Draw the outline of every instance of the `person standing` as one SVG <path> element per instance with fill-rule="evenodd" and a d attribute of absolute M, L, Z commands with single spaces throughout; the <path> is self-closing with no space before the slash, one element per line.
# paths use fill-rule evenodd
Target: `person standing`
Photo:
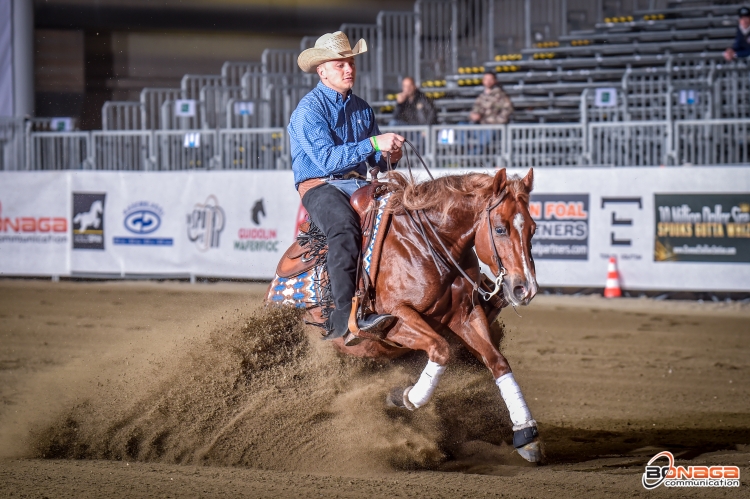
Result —
<path fill-rule="evenodd" d="M 482 82 L 484 89 L 482 93 L 478 96 L 470 113 L 470 122 L 480 124 L 507 124 L 514 110 L 511 100 L 498 84 L 494 73 L 486 72 L 483 77 Z"/>
<path fill-rule="evenodd" d="M 746 7 L 741 7 L 738 12 L 739 17 L 737 30 L 734 42 L 732 47 L 726 49 L 723 54 L 726 61 L 731 61 L 737 58 L 744 58 L 750 56 L 750 8 Z"/>
<path fill-rule="evenodd" d="M 397 106 L 394 113 L 394 117 L 390 124 L 391 126 L 408 125 L 431 125 L 437 123 L 437 112 L 431 100 L 422 92 L 416 86 L 413 77 L 405 77 L 402 81 L 402 91 L 397 94 Z"/>
<path fill-rule="evenodd" d="M 291 117 L 288 127 L 295 184 L 304 206 L 313 222 L 324 232 L 328 243 L 327 264 L 332 296 L 335 308 L 327 320 L 325 340 L 346 336 L 356 285 L 356 274 L 361 244 L 361 231 L 359 217 L 349 204 L 349 199 L 355 190 L 367 184 L 366 177 L 369 168 L 385 168 L 389 160 L 393 163 L 400 158 L 404 137 L 393 133 L 381 134 L 372 109 L 366 102 L 352 93 L 356 75 L 355 57 L 367 51 L 367 43 L 362 39 L 352 48 L 346 35 L 339 31 L 321 36 L 313 47 L 302 52 L 298 58 L 298 65 L 305 73 L 317 72 L 321 82 L 300 101 Z M 358 326 L 364 332 L 377 334 L 392 324 L 397 318 L 387 314 L 372 314 L 359 321 Z M 347 345 L 354 345 L 361 340 L 352 333 L 347 340 Z"/>

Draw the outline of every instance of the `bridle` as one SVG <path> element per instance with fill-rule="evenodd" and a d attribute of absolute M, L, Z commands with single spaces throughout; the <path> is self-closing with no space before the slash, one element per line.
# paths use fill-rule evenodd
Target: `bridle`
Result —
<path fill-rule="evenodd" d="M 471 285 L 474 291 L 478 293 L 484 301 L 488 301 L 498 293 L 502 288 L 504 277 L 507 273 L 503 265 L 497 249 L 492 231 L 491 212 L 500 205 L 508 192 L 504 189 L 496 201 L 485 209 L 489 238 L 493 252 L 492 257 L 498 268 L 498 275 L 494 277 L 494 290 L 486 291 L 480 287 L 478 283 L 468 275 L 455 259 L 444 243 L 434 226 L 427 217 L 422 210 L 415 210 L 414 215 L 404 207 L 404 211 L 415 226 L 428 248 L 440 275 L 444 275 L 443 267 L 450 268 L 445 260 L 444 255 L 459 272 Z M 404 143 L 409 145 L 421 163 L 430 178 L 435 180 L 424 160 L 415 147 L 409 140 L 405 139 Z M 426 234 L 425 225 L 430 229 L 442 250 L 443 255 L 437 252 Z M 408 151 L 404 149 L 406 164 L 411 180 L 415 182 Z M 390 154 L 387 154 L 387 165 L 389 172 L 392 168 L 390 161 Z"/>

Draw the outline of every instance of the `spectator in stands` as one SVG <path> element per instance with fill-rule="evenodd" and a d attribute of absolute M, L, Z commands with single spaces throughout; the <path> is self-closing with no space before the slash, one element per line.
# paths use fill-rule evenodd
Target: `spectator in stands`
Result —
<path fill-rule="evenodd" d="M 498 84 L 494 73 L 488 72 L 483 75 L 482 83 L 485 89 L 477 98 L 470 114 L 470 119 L 472 123 L 487 124 L 506 124 L 514 110 L 511 100 Z"/>
<path fill-rule="evenodd" d="M 397 94 L 397 106 L 394 114 L 394 118 L 390 123 L 391 126 L 405 125 L 431 125 L 437 123 L 437 115 L 436 110 L 431 100 L 422 92 L 416 86 L 413 77 L 405 77 L 402 81 L 402 92 Z"/>
<path fill-rule="evenodd" d="M 739 23 L 734 43 L 732 47 L 726 49 L 724 53 L 724 57 L 728 62 L 737 58 L 742 58 L 750 56 L 750 8 L 746 7 L 740 8 L 738 13 L 739 17 Z"/>

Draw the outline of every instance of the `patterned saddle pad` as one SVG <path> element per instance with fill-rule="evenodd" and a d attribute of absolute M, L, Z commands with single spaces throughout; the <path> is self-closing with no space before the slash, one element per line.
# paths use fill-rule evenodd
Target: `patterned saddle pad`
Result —
<path fill-rule="evenodd" d="M 313 252 L 318 255 L 314 265 L 295 275 L 283 277 L 277 272 L 270 286 L 266 298 L 268 302 L 308 309 L 318 307 L 328 308 L 333 307 L 325 259 L 326 251 L 324 247 Z M 373 285 L 376 281 L 383 244 L 390 219 L 390 214 L 385 211 L 391 194 L 389 193 L 375 200 L 376 208 L 375 220 L 373 226 L 373 236 L 363 252 L 363 265 Z M 307 232 L 300 233 L 299 244 L 307 250 L 309 245 L 326 245 L 325 238 L 319 230 L 311 224 Z"/>

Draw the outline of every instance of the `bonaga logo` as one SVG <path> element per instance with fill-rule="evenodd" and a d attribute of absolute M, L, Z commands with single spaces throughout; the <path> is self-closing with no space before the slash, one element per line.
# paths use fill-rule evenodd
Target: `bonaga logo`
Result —
<path fill-rule="evenodd" d="M 225 214 L 214 195 L 209 195 L 204 204 L 196 204 L 192 212 L 187 215 L 187 232 L 189 240 L 195 243 L 200 251 L 206 251 L 211 248 L 218 248 L 220 243 L 220 233 L 223 231 L 225 223 Z"/>
<path fill-rule="evenodd" d="M 663 451 L 654 456 L 647 464 L 642 477 L 642 485 L 648 490 L 654 489 L 663 484 L 666 487 L 740 487 L 740 469 L 736 466 L 674 466 L 674 455 L 668 451 Z M 660 466 L 653 464 L 658 460 L 667 460 L 667 464 Z"/>
<path fill-rule="evenodd" d="M 80 193 L 73 193 L 73 249 L 93 249 L 104 250 L 104 214 L 106 194 Z"/>

